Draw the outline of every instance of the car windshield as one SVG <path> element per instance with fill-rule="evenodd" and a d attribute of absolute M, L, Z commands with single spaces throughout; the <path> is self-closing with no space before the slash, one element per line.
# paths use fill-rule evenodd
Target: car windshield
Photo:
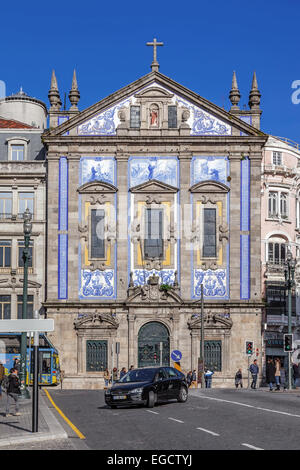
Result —
<path fill-rule="evenodd" d="M 128 373 L 119 380 L 120 383 L 137 382 L 139 382 L 152 381 L 155 373 L 157 371 L 154 369 L 138 369 L 134 370 L 128 371 Z"/>

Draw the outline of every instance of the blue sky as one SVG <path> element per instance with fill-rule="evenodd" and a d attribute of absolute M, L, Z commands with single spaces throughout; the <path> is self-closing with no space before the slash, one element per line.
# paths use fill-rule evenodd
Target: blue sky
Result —
<path fill-rule="evenodd" d="M 216 104 L 228 110 L 230 106 L 228 96 L 231 85 L 232 71 L 236 71 L 241 97 L 240 106 L 247 105 L 253 71 L 256 70 L 261 99 L 262 117 L 262 130 L 277 136 L 284 136 L 300 143 L 300 106 L 292 103 L 292 81 L 300 80 L 299 39 L 300 2 L 296 0 L 251 0 L 251 2 L 215 0 L 211 2 L 166 0 L 144 2 L 135 0 L 107 2 L 90 0 L 82 3 L 67 0 L 46 2 L 32 0 L 26 3 L 18 1 L 2 4 L 0 9 L 1 27 L 1 57 L 0 80 L 5 81 L 7 95 L 14 93 L 22 86 L 25 92 L 48 103 L 48 93 L 52 69 L 55 69 L 61 98 L 70 91 L 73 69 L 76 68 L 81 99 L 78 106 L 82 110 L 149 72 L 152 59 L 152 49 L 144 44 L 155 37 L 165 45 L 157 49 L 161 72 Z"/>

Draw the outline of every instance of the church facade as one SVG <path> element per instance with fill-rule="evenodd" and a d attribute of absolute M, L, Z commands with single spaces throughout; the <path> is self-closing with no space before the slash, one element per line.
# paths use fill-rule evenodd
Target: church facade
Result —
<path fill-rule="evenodd" d="M 237 368 L 247 369 L 246 341 L 251 341 L 261 351 L 262 344 L 261 325 L 262 316 L 260 251 L 261 247 L 260 188 L 262 150 L 268 136 L 260 131 L 260 95 L 254 75 L 249 100 L 250 109 L 241 111 L 238 105 L 240 97 L 234 73 L 230 94 L 231 110 L 227 112 L 159 72 L 158 64 L 154 61 L 151 72 L 83 111 L 78 110 L 79 93 L 75 73 L 70 94 L 71 107 L 69 111 L 61 111 L 61 103 L 56 78 L 53 72 L 49 97 L 51 106 L 49 110 L 50 128 L 42 135 L 47 151 L 48 179 L 48 195 L 47 199 L 48 229 L 46 270 L 47 283 L 45 311 L 48 318 L 55 318 L 55 331 L 48 335 L 59 351 L 65 377 L 64 386 L 71 388 L 100 388 L 104 385 L 103 374 L 105 368 L 158 365 L 173 365 L 170 356 L 172 350 L 181 350 L 181 368 L 185 371 L 197 369 L 201 343 L 201 290 L 204 298 L 204 364 L 214 369 L 214 386 L 231 386 Z"/>

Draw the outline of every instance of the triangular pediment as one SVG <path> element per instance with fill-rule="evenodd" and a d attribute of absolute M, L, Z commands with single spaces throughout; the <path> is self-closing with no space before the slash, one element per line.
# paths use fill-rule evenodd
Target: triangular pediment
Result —
<path fill-rule="evenodd" d="M 229 187 L 222 183 L 209 180 L 210 181 L 203 181 L 195 184 L 188 190 L 193 193 L 228 193 L 230 189 Z"/>
<path fill-rule="evenodd" d="M 82 194 L 106 193 L 116 193 L 118 190 L 115 186 L 109 183 L 104 182 L 96 180 L 95 181 L 86 183 L 81 186 L 77 189 L 78 192 Z"/>
<path fill-rule="evenodd" d="M 57 136 L 69 138 L 66 133 L 76 128 L 77 135 L 84 136 L 101 136 L 116 135 L 116 130 L 120 122 L 119 110 L 136 104 L 137 97 L 156 96 L 167 97 L 171 99 L 173 103 L 183 109 L 188 109 L 189 115 L 187 122 L 191 130 L 190 136 L 212 135 L 217 136 L 232 136 L 232 127 L 236 127 L 243 135 L 256 136 L 267 136 L 238 117 L 228 112 L 181 85 L 159 72 L 151 72 L 145 76 L 128 85 L 74 116 L 59 126 L 46 131 L 43 135 L 46 142 L 48 137 L 53 137 Z"/>
<path fill-rule="evenodd" d="M 156 180 L 153 179 L 146 182 L 140 184 L 134 187 L 130 188 L 130 191 L 134 193 L 174 193 L 178 192 L 178 188 L 172 186 L 166 183 Z"/>

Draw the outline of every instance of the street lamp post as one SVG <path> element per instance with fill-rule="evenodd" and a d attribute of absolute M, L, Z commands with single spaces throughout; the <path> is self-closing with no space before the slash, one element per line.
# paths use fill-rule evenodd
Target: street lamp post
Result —
<path fill-rule="evenodd" d="M 295 265 L 295 261 L 292 257 L 291 251 L 288 251 L 287 258 L 284 271 L 285 275 L 285 279 L 286 287 L 288 291 L 288 334 L 292 334 L 292 288 L 294 285 Z M 291 384 L 291 356 L 292 350 L 288 354 L 288 388 L 290 391 L 292 387 Z"/>
<path fill-rule="evenodd" d="M 24 240 L 23 259 L 24 263 L 23 284 L 23 294 L 22 315 L 22 319 L 27 319 L 27 300 L 28 278 L 28 264 L 30 257 L 30 252 L 29 248 L 32 225 L 31 221 L 32 215 L 27 207 L 23 215 L 24 222 L 23 224 Z M 23 332 L 21 335 L 21 349 L 20 368 L 21 396 L 24 398 L 30 398 L 30 394 L 26 385 L 26 375 L 27 341 L 27 333 Z"/>

